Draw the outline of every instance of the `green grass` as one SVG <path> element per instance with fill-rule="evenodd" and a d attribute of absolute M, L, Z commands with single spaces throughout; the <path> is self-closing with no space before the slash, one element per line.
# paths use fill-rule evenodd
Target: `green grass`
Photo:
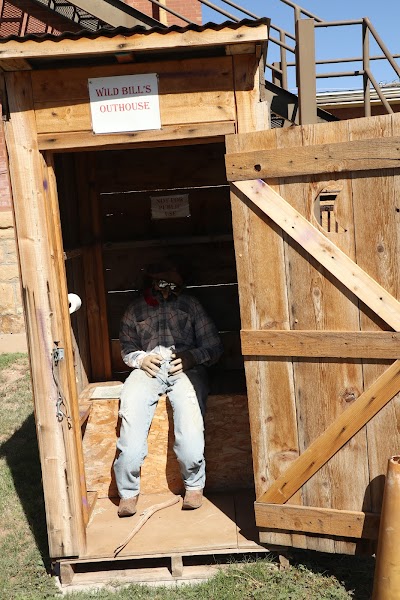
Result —
<path fill-rule="evenodd" d="M 27 356 L 19 354 L 0 355 L 0 600 L 41 600 L 61 598 L 53 578 L 49 575 L 50 565 L 48 554 L 44 505 L 34 419 Z M 293 552 L 292 566 L 286 570 L 280 570 L 276 557 L 271 553 L 267 559 L 250 560 L 245 564 L 234 563 L 211 580 L 201 585 L 172 588 L 157 588 L 138 586 L 119 587 L 111 584 L 115 591 L 103 590 L 74 593 L 66 597 L 78 600 L 88 600 L 94 597 L 104 600 L 317 600 L 368 600 L 371 594 L 373 567 L 371 560 L 354 557 L 345 557 L 307 552 Z"/>

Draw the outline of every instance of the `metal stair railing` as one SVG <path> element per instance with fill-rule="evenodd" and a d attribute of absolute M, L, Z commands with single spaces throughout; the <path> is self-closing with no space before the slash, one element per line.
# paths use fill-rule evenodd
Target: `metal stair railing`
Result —
<path fill-rule="evenodd" d="M 346 21 L 316 22 L 312 19 L 298 21 L 297 40 L 297 46 L 301 49 L 305 45 L 311 47 L 311 53 L 313 57 L 299 66 L 299 52 L 296 62 L 287 66 L 296 66 L 298 78 L 297 82 L 299 93 L 299 97 L 302 96 L 302 103 L 309 108 L 306 122 L 316 122 L 316 93 L 307 88 L 310 79 L 316 80 L 322 78 L 363 76 L 364 116 L 371 116 L 371 85 L 388 114 L 392 114 L 393 110 L 385 96 L 382 88 L 376 80 L 371 70 L 370 65 L 371 60 L 387 60 L 400 80 L 400 68 L 395 59 L 400 55 L 392 55 L 368 18 L 358 20 Z M 343 26 L 362 26 L 362 56 L 349 58 L 315 61 L 315 28 L 324 27 L 340 27 Z M 344 62 L 361 62 L 361 68 L 350 71 L 336 71 L 328 73 L 316 73 L 316 66 L 326 64 L 340 64 Z M 376 42 L 383 54 L 378 56 L 370 56 L 370 39 L 371 35 Z"/>
<path fill-rule="evenodd" d="M 288 91 L 288 69 L 294 67 L 296 71 L 296 81 L 299 98 L 300 123 L 317 122 L 316 80 L 322 78 L 333 78 L 363 75 L 364 116 L 371 116 L 371 86 L 375 91 L 377 96 L 389 114 L 393 111 L 381 87 L 374 77 L 371 68 L 371 61 L 380 60 L 385 60 L 389 62 L 396 74 L 400 78 L 400 68 L 395 59 L 400 58 L 400 54 L 391 54 L 387 47 L 368 18 L 363 18 L 359 20 L 326 21 L 291 0 L 277 0 L 293 9 L 294 25 L 294 34 L 272 23 L 269 28 L 277 33 L 277 37 L 271 35 L 268 43 L 279 47 L 280 62 L 266 63 L 266 68 L 271 70 L 271 81 Z M 322 28 L 362 25 L 362 57 L 346 57 L 339 59 L 315 60 L 315 28 Z M 316 67 L 320 65 L 349 63 L 347 62 L 361 62 L 361 68 L 350 71 L 338 71 L 327 73 L 316 73 Z M 233 21 L 238 22 L 239 18 L 209 0 L 197 0 L 202 4 Z M 261 17 L 230 0 L 220 0 L 221 4 L 229 6 L 247 17 L 258 19 Z M 382 52 L 382 55 L 370 56 L 370 36 L 372 36 Z M 288 61 L 288 52 L 292 54 L 294 58 L 293 62 Z M 159 4 L 156 0 L 149 1 Z M 160 6 L 160 10 L 167 8 Z"/>
<path fill-rule="evenodd" d="M 64 18 L 75 23 L 84 29 L 91 31 L 96 31 L 104 28 L 111 29 L 120 25 L 126 27 L 131 27 L 139 25 L 148 28 L 157 26 L 164 27 L 162 23 L 127 4 L 122 0 L 55 0 L 32 0 L 37 4 L 43 6 Z M 26 31 L 21 31 L 20 35 L 24 35 Z M 164 4 L 159 6 L 165 8 Z"/>

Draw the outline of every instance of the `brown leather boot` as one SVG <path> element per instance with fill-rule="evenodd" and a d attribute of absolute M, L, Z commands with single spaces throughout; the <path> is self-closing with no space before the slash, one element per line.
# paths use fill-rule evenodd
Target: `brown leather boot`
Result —
<path fill-rule="evenodd" d="M 138 500 L 138 495 L 127 499 L 121 499 L 119 504 L 118 513 L 118 517 L 129 517 L 134 515 L 137 511 L 136 507 Z"/>
<path fill-rule="evenodd" d="M 183 510 L 191 510 L 200 508 L 202 504 L 203 496 L 203 490 L 202 489 L 198 490 L 186 490 L 184 499 L 182 507 Z"/>

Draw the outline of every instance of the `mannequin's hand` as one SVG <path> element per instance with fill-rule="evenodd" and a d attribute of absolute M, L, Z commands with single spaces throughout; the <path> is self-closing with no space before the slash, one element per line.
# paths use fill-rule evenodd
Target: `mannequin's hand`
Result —
<path fill-rule="evenodd" d="M 169 371 L 169 375 L 175 375 L 181 373 L 190 369 L 194 367 L 196 363 L 190 351 L 187 350 L 182 352 L 178 353 L 172 355 L 172 359 L 170 363 L 171 367 Z"/>
<path fill-rule="evenodd" d="M 145 356 L 142 361 L 140 368 L 145 371 L 146 374 L 150 377 L 155 377 L 160 369 L 160 365 L 163 359 L 161 355 L 157 354 L 151 354 Z"/>

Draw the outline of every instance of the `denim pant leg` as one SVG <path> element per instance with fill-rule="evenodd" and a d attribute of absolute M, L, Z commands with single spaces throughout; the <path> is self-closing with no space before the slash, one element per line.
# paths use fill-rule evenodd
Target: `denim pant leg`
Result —
<path fill-rule="evenodd" d="M 204 426 L 203 413 L 208 392 L 207 377 L 204 367 L 196 368 L 176 376 L 170 377 L 171 384 L 168 390 L 168 397 L 173 410 L 174 428 L 175 439 L 174 450 L 179 463 L 184 484 L 186 489 L 202 489 L 205 485 L 204 433 Z"/>
<path fill-rule="evenodd" d="M 158 378 L 150 378 L 143 370 L 135 369 L 126 380 L 121 395 L 121 404 L 120 411 L 121 423 L 120 436 L 116 446 L 120 453 L 114 463 L 114 470 L 119 494 L 121 498 L 129 498 L 139 494 L 140 484 L 140 469 L 148 451 L 147 439 L 149 430 L 160 395 L 166 390 Z"/>

